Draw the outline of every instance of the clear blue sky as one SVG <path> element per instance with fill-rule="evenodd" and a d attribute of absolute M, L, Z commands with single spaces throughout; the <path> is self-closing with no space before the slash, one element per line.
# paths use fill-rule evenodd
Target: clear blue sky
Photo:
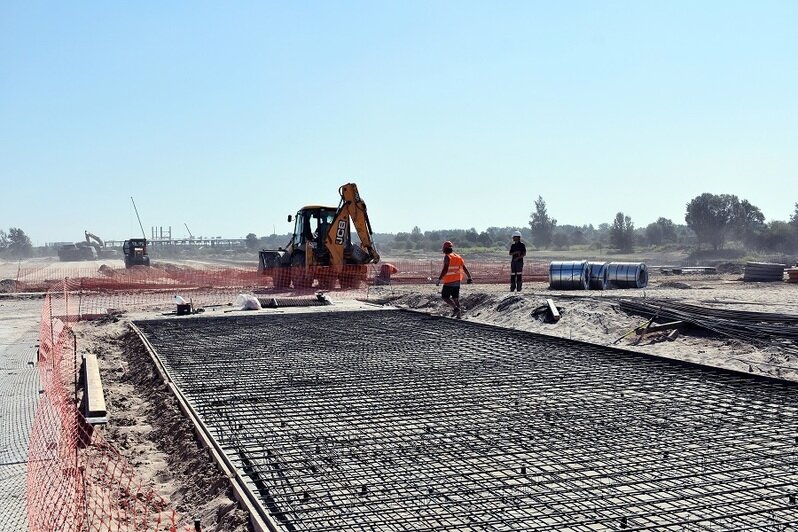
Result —
<path fill-rule="evenodd" d="M 337 186 L 350 181 L 358 183 L 376 231 L 525 225 L 538 194 L 561 224 L 607 223 L 621 210 L 640 228 L 662 216 L 683 224 L 686 202 L 704 192 L 736 194 L 761 208 L 768 220 L 789 218 L 798 196 L 798 1 L 429 2 L 38 2 L 25 0 L 0 3 L 0 228 L 22 227 L 36 244 L 81 239 L 85 228 L 109 240 L 140 234 L 129 197 L 134 195 L 145 227 L 172 225 L 174 236 L 185 236 L 184 222 L 195 235 L 238 237 L 288 232 L 285 216 L 307 203 L 337 203 Z"/>

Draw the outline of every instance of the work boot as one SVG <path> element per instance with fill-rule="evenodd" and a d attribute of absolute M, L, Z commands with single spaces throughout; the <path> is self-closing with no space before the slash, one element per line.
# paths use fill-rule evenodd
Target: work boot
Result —
<path fill-rule="evenodd" d="M 511 274 L 510 283 L 510 292 L 513 292 L 516 288 L 516 276 L 515 274 Z"/>
<path fill-rule="evenodd" d="M 521 274 L 517 274 L 516 283 L 517 290 L 519 293 L 522 289 L 522 278 Z"/>
<path fill-rule="evenodd" d="M 458 309 L 455 311 L 455 315 L 456 319 L 461 319 L 461 311 L 462 310 Z"/>

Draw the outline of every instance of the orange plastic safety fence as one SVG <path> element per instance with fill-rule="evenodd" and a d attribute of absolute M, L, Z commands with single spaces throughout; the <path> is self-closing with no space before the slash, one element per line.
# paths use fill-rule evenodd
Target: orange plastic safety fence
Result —
<path fill-rule="evenodd" d="M 120 454 L 87 422 L 78 407 L 77 377 L 79 373 L 77 343 L 70 324 L 76 318 L 75 309 L 76 299 L 69 289 L 69 283 L 62 283 L 46 295 L 42 307 L 38 364 L 41 390 L 29 443 L 27 481 L 27 509 L 29 529 L 34 532 L 67 531 L 186 531 L 193 530 L 152 487 L 145 484 L 127 459 Z"/>
<path fill-rule="evenodd" d="M 16 281 L 17 291 L 47 291 L 61 285 L 67 278 L 71 290 L 103 291 L 134 290 L 182 290 L 196 288 L 206 289 L 239 287 L 254 290 L 268 290 L 300 293 L 318 290 L 333 291 L 363 290 L 370 286 L 384 284 L 386 263 L 371 265 L 347 265 L 342 267 L 288 268 L 274 268 L 259 272 L 256 267 L 211 267 L 195 268 L 155 262 L 152 267 L 117 268 L 88 266 L 72 266 L 60 265 L 47 268 L 20 268 Z M 403 260 L 388 262 L 397 270 L 389 279 L 392 284 L 414 284 L 430 282 L 437 279 L 443 260 Z M 491 284 L 508 282 L 510 273 L 509 261 L 467 261 L 466 264 L 476 283 Z M 548 281 L 548 264 L 539 262 L 527 262 L 524 269 L 525 279 L 529 281 Z"/>

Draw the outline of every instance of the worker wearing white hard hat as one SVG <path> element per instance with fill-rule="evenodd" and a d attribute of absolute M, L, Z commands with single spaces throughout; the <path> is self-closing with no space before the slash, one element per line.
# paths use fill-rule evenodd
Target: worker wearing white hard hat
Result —
<path fill-rule="evenodd" d="M 513 242 L 511 245 L 509 253 L 511 257 L 510 291 L 512 292 L 516 290 L 520 292 L 522 288 L 523 260 L 526 254 L 526 247 L 521 241 L 521 232 L 517 230 L 513 232 L 512 237 Z"/>

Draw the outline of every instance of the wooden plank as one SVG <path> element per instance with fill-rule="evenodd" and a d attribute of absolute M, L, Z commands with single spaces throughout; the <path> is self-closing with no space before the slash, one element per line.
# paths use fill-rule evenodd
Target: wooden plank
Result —
<path fill-rule="evenodd" d="M 551 316 L 553 321 L 555 322 L 559 321 L 560 317 L 561 317 L 559 312 L 557 308 L 552 299 L 545 299 Z"/>
<path fill-rule="evenodd" d="M 99 367 L 96 355 L 92 354 L 83 355 L 83 375 L 84 393 L 83 404 L 84 408 L 83 415 L 90 424 L 98 424 L 107 422 L 107 418 L 106 403 L 104 397 L 104 392 L 100 376 Z"/>
<path fill-rule="evenodd" d="M 639 327 L 635 329 L 635 333 L 639 335 L 673 329 L 677 329 L 687 324 L 683 321 L 675 321 L 667 323 L 658 325 L 647 325 L 644 327 Z"/>

